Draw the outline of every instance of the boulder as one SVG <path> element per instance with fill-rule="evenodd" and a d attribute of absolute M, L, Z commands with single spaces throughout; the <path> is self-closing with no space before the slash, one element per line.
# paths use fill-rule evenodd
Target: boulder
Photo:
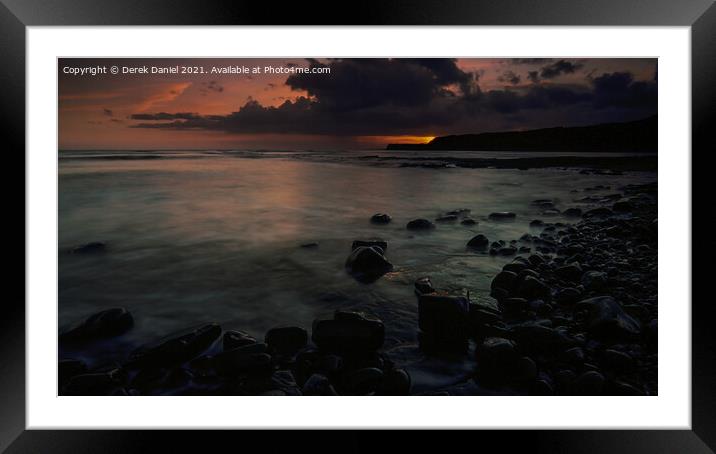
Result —
<path fill-rule="evenodd" d="M 384 371 L 383 380 L 377 391 L 377 395 L 409 395 L 411 387 L 411 378 L 407 371 L 403 369 L 388 369 L 390 370 Z"/>
<path fill-rule="evenodd" d="M 416 219 L 408 222 L 406 226 L 407 230 L 427 230 L 434 229 L 435 225 L 430 221 L 426 219 Z"/>
<path fill-rule="evenodd" d="M 584 213 L 583 217 L 588 218 L 599 218 L 608 217 L 614 214 L 611 209 L 604 207 L 595 208 L 590 210 Z"/>
<path fill-rule="evenodd" d="M 257 343 L 218 353 L 213 359 L 214 368 L 222 374 L 231 376 L 245 374 L 267 374 L 271 372 L 272 366 L 271 362 L 272 360 L 271 356 L 267 353 L 268 347 L 265 343 Z"/>
<path fill-rule="evenodd" d="M 130 356 L 129 363 L 134 366 L 148 366 L 156 367 L 179 364 L 191 360 L 205 351 L 221 336 L 221 328 L 218 324 L 212 323 L 193 329 L 177 333 L 141 347 L 134 351 Z"/>
<path fill-rule="evenodd" d="M 300 327 L 294 326 L 271 328 L 266 334 L 265 338 L 265 342 L 268 346 L 270 350 L 282 354 L 290 355 L 295 353 L 300 349 L 306 346 L 308 339 L 308 335 L 306 330 Z"/>
<path fill-rule="evenodd" d="M 347 312 L 337 312 L 333 319 L 321 319 L 313 321 L 312 334 L 312 341 L 322 350 L 342 354 L 374 352 L 383 345 L 385 334 L 385 329 L 382 321 L 368 317 L 361 313 Z"/>
<path fill-rule="evenodd" d="M 585 316 L 583 317 L 590 335 L 598 339 L 609 341 L 627 340 L 639 335 L 640 331 L 640 324 L 623 310 L 620 304 L 613 298 L 609 296 L 601 296 L 580 301 L 575 306 L 575 311 Z"/>
<path fill-rule="evenodd" d="M 434 293 L 435 289 L 429 277 L 421 277 L 416 280 L 414 285 L 415 287 L 415 293 L 419 296 L 423 294 L 427 294 Z"/>
<path fill-rule="evenodd" d="M 308 396 L 335 396 L 337 393 L 327 377 L 321 374 L 311 374 L 302 387 L 302 394 Z"/>
<path fill-rule="evenodd" d="M 388 214 L 382 213 L 379 213 L 375 214 L 371 217 L 370 222 L 374 224 L 387 224 L 391 222 L 392 218 Z"/>
<path fill-rule="evenodd" d="M 346 395 L 369 395 L 375 393 L 382 384 L 384 377 L 382 370 L 372 367 L 363 368 L 346 375 L 343 381 L 343 387 Z"/>
<path fill-rule="evenodd" d="M 524 278 L 519 280 L 517 288 L 517 296 L 530 300 L 533 299 L 543 299 L 547 301 L 551 301 L 551 292 L 550 287 L 546 285 L 543 281 L 531 275 L 526 275 Z"/>
<path fill-rule="evenodd" d="M 466 340 L 469 334 L 468 328 L 469 301 L 466 297 L 429 294 L 419 296 L 418 306 L 419 329 L 425 333 L 438 343 L 445 341 L 459 341 Z"/>
<path fill-rule="evenodd" d="M 488 248 L 489 242 L 488 238 L 482 234 L 478 234 L 471 239 L 467 244 L 467 247 L 480 250 L 484 250 Z"/>
<path fill-rule="evenodd" d="M 581 267 L 578 263 L 573 263 L 556 268 L 554 272 L 556 276 L 561 279 L 566 280 L 572 282 L 579 282 L 583 274 L 583 271 Z"/>
<path fill-rule="evenodd" d="M 104 310 L 92 315 L 86 319 L 72 326 L 60 333 L 59 338 L 60 341 L 84 341 L 121 335 L 130 329 L 133 325 L 133 318 L 130 312 L 124 308 L 121 307 Z"/>
<path fill-rule="evenodd" d="M 600 373 L 594 370 L 585 372 L 575 379 L 572 385 L 572 392 L 576 395 L 601 395 L 605 382 L 605 377 Z"/>
<path fill-rule="evenodd" d="M 354 240 L 351 247 L 351 251 L 354 251 L 360 247 L 377 247 L 381 249 L 383 255 L 387 252 L 388 245 L 387 241 L 381 239 L 377 239 L 363 240 Z"/>
<path fill-rule="evenodd" d="M 581 283 L 587 291 L 596 291 L 604 289 L 607 285 L 608 281 L 608 276 L 606 273 L 598 271 L 588 271 L 584 273 L 581 279 Z"/>
<path fill-rule="evenodd" d="M 491 289 L 493 292 L 497 289 L 501 289 L 505 291 L 509 294 L 515 290 L 517 283 L 517 274 L 513 272 L 509 271 L 502 271 L 496 275 L 493 279 L 491 283 Z"/>
<path fill-rule="evenodd" d="M 376 279 L 393 269 L 393 265 L 384 257 L 381 249 L 377 247 L 372 247 L 360 246 L 353 251 L 346 261 L 345 265 L 347 270 L 359 280 L 364 281 L 371 281 Z"/>
<path fill-rule="evenodd" d="M 544 222 L 541 220 L 532 220 L 529 225 L 531 227 L 540 227 L 544 226 Z"/>
<path fill-rule="evenodd" d="M 224 333 L 222 342 L 223 346 L 223 350 L 229 350 L 240 347 L 257 343 L 257 340 L 246 332 L 236 330 L 234 331 L 227 331 Z"/>

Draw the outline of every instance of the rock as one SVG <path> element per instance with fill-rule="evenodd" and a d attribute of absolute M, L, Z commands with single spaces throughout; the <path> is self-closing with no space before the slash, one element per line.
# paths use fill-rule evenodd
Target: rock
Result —
<path fill-rule="evenodd" d="M 583 274 L 583 271 L 581 267 L 578 263 L 573 263 L 566 265 L 562 266 L 555 269 L 554 274 L 558 277 L 565 280 L 573 282 L 579 282 Z"/>
<path fill-rule="evenodd" d="M 257 340 L 246 332 L 240 331 L 226 331 L 223 336 L 223 350 L 231 350 L 235 348 L 241 347 L 257 343 Z"/>
<path fill-rule="evenodd" d="M 426 219 L 416 219 L 407 223 L 406 228 L 409 230 L 427 230 L 434 229 L 435 225 L 430 221 Z"/>
<path fill-rule="evenodd" d="M 478 234 L 471 239 L 467 244 L 467 247 L 475 249 L 483 250 L 487 248 L 489 241 L 486 236 L 482 234 Z"/>
<path fill-rule="evenodd" d="M 300 327 L 292 326 L 280 327 L 270 329 L 266 334 L 265 338 L 265 342 L 268 346 L 270 350 L 282 354 L 290 355 L 294 354 L 300 349 L 306 346 L 308 339 L 308 335 L 306 330 Z"/>
<path fill-rule="evenodd" d="M 506 312 L 514 314 L 522 312 L 527 309 L 528 301 L 522 298 L 504 298 L 500 303 Z"/>
<path fill-rule="evenodd" d="M 373 352 L 380 348 L 384 343 L 385 331 L 382 321 L 369 318 L 362 314 L 341 312 L 336 314 L 333 320 L 314 320 L 312 331 L 312 340 L 320 349 L 328 352 L 343 353 L 347 354 Z"/>
<path fill-rule="evenodd" d="M 448 211 L 450 212 L 444 213 L 448 215 L 465 216 L 469 215 L 471 211 L 471 209 L 463 208 L 459 208 L 459 209 Z"/>
<path fill-rule="evenodd" d="M 524 270 L 528 268 L 528 265 L 522 262 L 516 262 L 514 261 L 512 262 L 504 265 L 502 269 L 504 271 L 509 271 L 517 274 Z"/>
<path fill-rule="evenodd" d="M 566 287 L 558 290 L 555 294 L 554 299 L 557 303 L 562 304 L 572 304 L 576 302 L 580 299 L 582 294 L 577 288 L 571 287 Z"/>
<path fill-rule="evenodd" d="M 263 343 L 256 343 L 220 353 L 212 359 L 216 369 L 221 373 L 230 376 L 242 374 L 266 374 L 271 372 L 271 356 L 266 353 L 268 346 Z"/>
<path fill-rule="evenodd" d="M 502 271 L 496 275 L 493 279 L 491 283 L 491 289 L 493 292 L 497 289 L 501 289 L 505 291 L 509 294 L 516 288 L 517 280 L 517 274 L 513 272 L 509 271 Z"/>
<path fill-rule="evenodd" d="M 409 395 L 411 387 L 411 378 L 407 371 L 403 369 L 391 369 L 384 372 L 383 380 L 377 391 L 378 395 L 396 396 Z"/>
<path fill-rule="evenodd" d="M 539 354 L 552 353 L 564 350 L 565 347 L 571 346 L 575 343 L 565 333 L 547 326 L 537 323 L 529 322 L 513 326 L 510 330 L 510 337 L 516 341 L 525 351 L 539 353 Z"/>
<path fill-rule="evenodd" d="M 583 216 L 585 218 L 599 218 L 608 217 L 613 215 L 613 211 L 611 209 L 604 207 L 598 207 L 600 208 L 595 208 L 587 211 Z"/>
<path fill-rule="evenodd" d="M 534 395 L 543 396 L 554 395 L 554 384 L 552 380 L 549 376 L 544 373 L 540 373 L 535 381 L 532 386 L 531 390 L 531 394 Z"/>
<path fill-rule="evenodd" d="M 538 370 L 536 363 L 530 358 L 525 356 L 517 359 L 513 367 L 512 380 L 518 383 L 528 383 L 532 382 L 537 378 Z"/>
<path fill-rule="evenodd" d="M 520 279 L 517 286 L 517 295 L 528 300 L 535 299 L 543 299 L 547 301 L 550 301 L 552 297 L 550 288 L 541 280 L 528 274 L 524 279 Z"/>
<path fill-rule="evenodd" d="M 367 395 L 375 393 L 377 389 L 381 386 L 383 379 L 383 373 L 379 368 L 363 368 L 347 375 L 344 380 L 344 384 L 345 394 L 350 395 Z"/>
<path fill-rule="evenodd" d="M 316 248 L 320 245 L 316 242 L 310 242 L 308 243 L 304 243 L 299 246 L 302 248 L 310 249 L 315 248 Z"/>
<path fill-rule="evenodd" d="M 217 324 L 213 323 L 163 338 L 158 341 L 144 345 L 132 353 L 129 361 L 131 365 L 136 366 L 149 365 L 153 367 L 158 367 L 182 363 L 190 360 L 207 350 L 221 335 L 221 327 Z"/>
<path fill-rule="evenodd" d="M 139 390 L 143 394 L 150 394 L 163 391 L 165 392 L 169 389 L 174 389 L 186 386 L 192 378 L 190 373 L 185 369 L 180 368 L 176 369 L 158 368 L 147 368 L 139 371 L 130 384 L 131 388 Z"/>
<path fill-rule="evenodd" d="M 615 381 L 606 383 L 606 394 L 610 395 L 621 396 L 633 396 L 644 395 L 643 391 L 632 385 L 623 381 L 615 380 Z"/>
<path fill-rule="evenodd" d="M 305 382 L 302 388 L 302 394 L 308 396 L 334 396 L 338 395 L 327 377 L 320 374 L 312 374 Z"/>
<path fill-rule="evenodd" d="M 421 277 L 416 280 L 414 285 L 415 287 L 415 293 L 419 296 L 423 294 L 427 294 L 434 293 L 435 289 L 429 277 Z"/>
<path fill-rule="evenodd" d="M 561 357 L 562 360 L 567 363 L 574 366 L 580 366 L 584 363 L 585 359 L 585 354 L 583 349 L 579 347 L 574 347 L 564 351 Z"/>
<path fill-rule="evenodd" d="M 588 271 L 584 273 L 581 279 L 581 283 L 587 291 L 596 291 L 601 290 L 607 286 L 608 280 L 608 276 L 606 273 L 597 271 Z"/>
<path fill-rule="evenodd" d="M 88 254 L 101 253 L 106 252 L 107 248 L 106 243 L 102 242 L 91 242 L 81 245 L 77 246 L 71 249 L 69 253 L 78 254 Z"/>
<path fill-rule="evenodd" d="M 419 296 L 418 305 L 418 309 L 419 327 L 422 332 L 427 334 L 438 343 L 444 341 L 448 342 L 466 340 L 469 334 L 468 329 L 469 299 L 461 296 L 451 296 L 428 294 Z"/>
<path fill-rule="evenodd" d="M 471 218 L 466 218 L 461 221 L 461 223 L 462 225 L 467 226 L 473 226 L 478 224 L 478 222 Z"/>
<path fill-rule="evenodd" d="M 133 325 L 133 316 L 124 308 L 120 307 L 104 310 L 92 315 L 85 320 L 80 322 L 60 333 L 59 338 L 60 341 L 84 341 L 121 335 L 130 329 Z"/>
<path fill-rule="evenodd" d="M 572 390 L 575 395 L 601 395 L 604 386 L 605 380 L 604 376 L 600 373 L 596 371 L 588 371 L 578 376 L 572 384 Z"/>
<path fill-rule="evenodd" d="M 544 222 L 541 220 L 532 220 L 529 225 L 531 227 L 540 227 L 544 226 Z"/>
<path fill-rule="evenodd" d="M 382 213 L 377 213 L 372 216 L 370 220 L 372 224 L 387 224 L 391 222 L 392 218 L 388 214 Z"/>
<path fill-rule="evenodd" d="M 511 246 L 507 247 L 503 247 L 498 249 L 497 251 L 497 255 L 506 256 L 514 255 L 517 253 L 517 249 L 514 247 Z"/>
<path fill-rule="evenodd" d="M 61 394 L 66 395 L 109 395 L 118 388 L 126 384 L 126 373 L 120 369 L 113 369 L 108 371 L 78 375 L 71 378 L 62 390 Z"/>
<path fill-rule="evenodd" d="M 457 215 L 450 214 L 446 214 L 440 216 L 435 219 L 436 222 L 455 222 L 459 219 Z"/>
<path fill-rule="evenodd" d="M 510 379 L 516 363 L 519 357 L 516 350 L 513 342 L 507 339 L 498 337 L 488 337 L 477 347 L 475 355 L 476 356 L 478 377 L 484 382 L 488 384 L 502 383 Z"/>
<path fill-rule="evenodd" d="M 606 349 L 603 353 L 603 363 L 606 368 L 619 372 L 628 372 L 634 367 L 634 360 L 629 354 L 613 349 Z"/>
<path fill-rule="evenodd" d="M 567 217 L 581 217 L 582 215 L 582 210 L 579 208 L 572 207 L 567 209 L 562 212 L 563 215 Z"/>
<path fill-rule="evenodd" d="M 347 270 L 359 280 L 369 282 L 375 280 L 384 274 L 392 270 L 393 266 L 383 255 L 381 249 L 376 247 L 369 247 L 361 246 L 353 251 L 346 261 L 345 265 Z"/>
<path fill-rule="evenodd" d="M 618 201 L 613 204 L 612 209 L 614 212 L 623 213 L 630 212 L 634 210 L 634 206 L 633 205 L 630 201 L 625 200 L 623 201 Z"/>
<path fill-rule="evenodd" d="M 58 381 L 60 388 L 70 380 L 74 376 L 83 374 L 87 372 L 87 367 L 85 363 L 79 360 L 75 359 L 63 359 L 58 362 Z"/>
<path fill-rule="evenodd" d="M 468 318 L 469 325 L 472 335 L 478 338 L 493 337 L 493 327 L 497 326 L 499 327 L 503 326 L 501 313 L 497 310 L 479 304 L 471 303 L 470 302 Z"/>
<path fill-rule="evenodd" d="M 500 221 L 513 220 L 516 218 L 516 214 L 512 212 L 492 212 L 488 217 L 488 219 L 495 221 Z"/>
<path fill-rule="evenodd" d="M 601 296 L 580 301 L 575 306 L 575 311 L 584 314 L 588 330 L 591 335 L 598 339 L 605 340 L 627 340 L 639 335 L 640 331 L 640 324 L 630 316 L 624 312 L 622 308 L 616 300 L 609 296 Z"/>
<path fill-rule="evenodd" d="M 380 239 L 373 239 L 369 240 L 354 240 L 351 247 L 351 251 L 354 251 L 360 247 L 377 247 L 381 249 L 381 254 L 385 254 L 387 250 L 388 246 L 387 241 Z"/>

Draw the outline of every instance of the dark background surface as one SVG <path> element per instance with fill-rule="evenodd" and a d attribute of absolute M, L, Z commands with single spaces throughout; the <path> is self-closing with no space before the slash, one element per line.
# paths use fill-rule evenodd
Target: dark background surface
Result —
<path fill-rule="evenodd" d="M 19 264 L 6 260 L 5 282 L 14 284 L 4 299 L 0 324 L 0 449 L 13 453 L 36 452 L 70 453 L 99 452 L 189 452 L 200 450 L 257 450 L 273 452 L 304 448 L 312 451 L 355 452 L 394 448 L 405 450 L 428 447 L 430 441 L 460 449 L 492 450 L 491 445 L 504 452 L 618 452 L 631 453 L 711 452 L 716 443 L 716 349 L 713 333 L 715 313 L 712 297 L 704 292 L 714 270 L 709 258 L 716 242 L 713 232 L 712 188 L 704 182 L 714 172 L 707 162 L 714 149 L 712 107 L 716 98 L 716 9 L 710 0 L 673 2 L 664 0 L 644 1 L 551 0 L 535 1 L 505 0 L 498 2 L 472 0 L 355 2 L 348 4 L 296 3 L 278 7 L 270 2 L 176 0 L 172 1 L 2 0 L 0 7 L 0 58 L 3 64 L 0 73 L 0 120 L 5 128 L 3 147 L 6 159 L 4 179 L 6 201 L 15 203 L 23 218 L 5 217 L 5 251 L 23 259 Z M 371 25 L 692 25 L 692 238 L 673 238 L 674 247 L 699 247 L 692 250 L 692 342 L 692 431 L 469 431 L 429 434 L 423 431 L 401 432 L 287 432 L 283 434 L 237 431 L 25 431 L 24 299 L 24 245 L 18 239 L 25 234 L 24 201 L 20 201 L 18 187 L 24 187 L 24 131 L 25 25 L 171 25 L 261 24 L 266 25 L 300 24 Z"/>

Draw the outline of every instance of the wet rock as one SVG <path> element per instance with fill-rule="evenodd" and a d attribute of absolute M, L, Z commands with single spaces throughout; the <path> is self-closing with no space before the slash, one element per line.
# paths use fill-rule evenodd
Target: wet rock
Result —
<path fill-rule="evenodd" d="M 467 244 L 468 247 L 474 249 L 483 250 L 488 247 L 489 241 L 486 236 L 482 234 L 478 234 L 471 239 Z"/>
<path fill-rule="evenodd" d="M 513 220 L 516 218 L 516 214 L 512 212 L 494 212 L 489 214 L 488 219 L 495 221 L 502 221 Z"/>
<path fill-rule="evenodd" d="M 411 378 L 406 370 L 398 368 L 399 369 L 391 369 L 384 371 L 383 380 L 377 391 L 377 395 L 409 395 L 411 388 Z"/>
<path fill-rule="evenodd" d="M 528 305 L 528 300 L 521 298 L 505 298 L 499 303 L 505 312 L 514 314 L 522 312 L 526 310 Z"/>
<path fill-rule="evenodd" d="M 528 300 L 535 299 L 543 299 L 549 301 L 552 297 L 550 288 L 542 280 L 530 275 L 526 275 L 518 284 L 517 291 L 517 295 Z"/>
<path fill-rule="evenodd" d="M 458 216 L 453 214 L 446 214 L 440 216 L 435 219 L 436 222 L 455 222 L 458 220 Z"/>
<path fill-rule="evenodd" d="M 598 271 L 588 271 L 581 277 L 581 283 L 587 291 L 596 291 L 604 289 L 607 285 L 608 281 L 608 277 L 606 273 Z"/>
<path fill-rule="evenodd" d="M 575 306 L 575 311 L 584 315 L 585 320 L 589 333 L 597 339 L 606 340 L 625 340 L 639 335 L 640 331 L 640 327 L 639 323 L 626 313 L 615 299 L 609 296 L 601 296 L 580 301 Z"/>
<path fill-rule="evenodd" d="M 60 333 L 59 338 L 60 341 L 85 341 L 94 339 L 111 337 L 120 335 L 126 332 L 133 326 L 134 322 L 132 315 L 123 307 L 104 310 L 93 315 Z"/>
<path fill-rule="evenodd" d="M 497 250 L 497 255 L 506 256 L 515 255 L 517 252 L 517 248 L 510 246 L 508 247 L 502 247 Z"/>
<path fill-rule="evenodd" d="M 305 382 L 302 388 L 302 394 L 308 396 L 334 396 L 338 394 L 327 377 L 320 374 L 312 374 Z"/>
<path fill-rule="evenodd" d="M 544 373 L 540 373 L 531 388 L 531 394 L 534 395 L 543 396 L 554 395 L 555 392 L 553 380 L 549 376 Z"/>
<path fill-rule="evenodd" d="M 61 391 L 62 395 L 109 395 L 118 388 L 126 384 L 126 374 L 120 369 L 115 369 L 107 371 L 80 375 L 72 377 Z"/>
<path fill-rule="evenodd" d="M 351 251 L 355 251 L 357 249 L 361 247 L 377 247 L 381 249 L 381 254 L 385 254 L 387 250 L 388 246 L 387 241 L 381 239 L 377 239 L 363 240 L 354 240 L 351 247 Z"/>
<path fill-rule="evenodd" d="M 443 341 L 455 341 L 466 340 L 469 334 L 468 329 L 469 299 L 461 296 L 450 296 L 429 294 L 420 296 L 418 302 L 418 307 L 419 327 L 422 332 L 427 334 L 439 343 Z"/>
<path fill-rule="evenodd" d="M 605 394 L 609 395 L 622 396 L 633 396 L 644 395 L 643 391 L 635 386 L 625 382 L 616 380 L 612 382 L 607 382 L 605 389 Z"/>
<path fill-rule="evenodd" d="M 532 382 L 537 378 L 538 368 L 535 362 L 530 358 L 525 356 L 516 360 L 514 366 L 513 365 L 512 381 L 519 383 L 528 383 Z"/>
<path fill-rule="evenodd" d="M 630 212 L 634 210 L 634 206 L 632 202 L 625 200 L 623 201 L 618 201 L 613 204 L 612 209 L 615 212 L 619 213 L 623 213 Z"/>
<path fill-rule="evenodd" d="M 522 262 L 516 262 L 514 261 L 512 262 L 504 265 L 502 269 L 504 271 L 509 271 L 517 274 L 524 270 L 528 268 L 528 265 Z"/>
<path fill-rule="evenodd" d="M 349 374 L 345 377 L 344 384 L 345 394 L 350 395 L 367 395 L 375 393 L 377 389 L 381 386 L 384 377 L 382 371 L 377 368 L 363 368 Z"/>
<path fill-rule="evenodd" d="M 564 210 L 562 214 L 567 217 L 581 217 L 583 213 L 581 209 L 579 208 L 574 207 Z"/>
<path fill-rule="evenodd" d="M 294 326 L 288 326 L 284 327 L 271 328 L 266 334 L 265 341 L 271 351 L 286 355 L 291 355 L 295 353 L 300 349 L 306 346 L 308 339 L 308 335 L 306 330 L 300 327 Z"/>
<path fill-rule="evenodd" d="M 129 362 L 134 366 L 149 365 L 156 367 L 182 363 L 190 360 L 207 350 L 221 335 L 221 327 L 217 324 L 211 323 L 191 330 L 178 333 L 145 345 L 136 350 L 131 354 Z"/>
<path fill-rule="evenodd" d="M 261 343 L 248 345 L 231 350 L 222 352 L 216 355 L 213 359 L 215 368 L 221 373 L 229 376 L 243 374 L 266 374 L 270 372 L 272 368 L 270 355 L 266 353 L 268 348 L 267 344 Z"/>
<path fill-rule="evenodd" d="M 486 339 L 477 347 L 475 355 L 477 361 L 478 373 L 478 377 L 484 382 L 488 384 L 493 384 L 506 382 L 510 377 L 516 362 L 519 357 L 516 350 L 513 342 L 505 338 L 491 337 Z"/>
<path fill-rule="evenodd" d="M 87 371 L 87 367 L 85 363 L 79 360 L 75 359 L 63 359 L 58 362 L 58 378 L 59 386 L 61 387 L 69 381 L 74 376 L 83 374 Z"/>
<path fill-rule="evenodd" d="M 626 372 L 631 370 L 634 365 L 634 360 L 629 354 L 613 349 L 606 349 L 603 354 L 603 363 L 606 368 L 619 372 Z"/>
<path fill-rule="evenodd" d="M 558 303 L 567 305 L 576 303 L 580 299 L 582 294 L 577 288 L 571 287 L 566 287 L 561 289 L 560 289 L 555 293 L 554 300 Z"/>
<path fill-rule="evenodd" d="M 316 248 L 320 245 L 316 242 L 307 242 L 309 243 L 304 243 L 300 245 L 301 248 L 310 249 Z"/>
<path fill-rule="evenodd" d="M 286 395 L 293 396 L 302 395 L 301 390 L 296 383 L 293 373 L 289 370 L 278 370 L 271 375 L 269 379 L 266 387 L 272 390 L 277 390 L 281 391 Z"/>
<path fill-rule="evenodd" d="M 569 349 L 568 349 L 562 354 L 561 359 L 565 362 L 571 365 L 576 366 L 580 366 L 584 363 L 585 359 L 585 354 L 583 349 L 579 347 L 574 347 Z"/>
<path fill-rule="evenodd" d="M 343 353 L 347 354 L 373 352 L 380 348 L 383 344 L 385 335 L 385 329 L 381 320 L 369 318 L 360 313 L 338 312 L 333 320 L 314 320 L 312 331 L 312 340 L 320 349 L 328 352 Z"/>
<path fill-rule="evenodd" d="M 435 225 L 430 221 L 426 219 L 416 219 L 407 223 L 406 228 L 409 230 L 427 230 L 434 229 Z"/>
<path fill-rule="evenodd" d="M 381 249 L 377 247 L 368 247 L 362 246 L 355 249 L 347 259 L 345 265 L 347 270 L 359 280 L 364 281 L 371 281 L 376 279 L 393 269 L 393 265 L 384 257 Z"/>
<path fill-rule="evenodd" d="M 581 267 L 578 263 L 573 263 L 566 265 L 562 266 L 555 269 L 554 274 L 558 277 L 565 280 L 573 282 L 579 282 L 583 274 L 583 271 Z"/>
<path fill-rule="evenodd" d="M 603 375 L 596 371 L 587 371 L 576 378 L 572 384 L 572 390 L 575 395 L 601 395 L 604 387 L 605 379 Z"/>
<path fill-rule="evenodd" d="M 130 384 L 131 388 L 137 389 L 143 394 L 151 394 L 160 391 L 168 391 L 166 390 L 180 388 L 186 386 L 191 380 L 191 374 L 185 369 L 147 368 L 139 371 Z"/>
<path fill-rule="evenodd" d="M 540 227 L 544 226 L 544 222 L 541 220 L 532 220 L 529 225 L 531 227 Z"/>
<path fill-rule="evenodd" d="M 370 220 L 372 224 L 387 224 L 391 222 L 392 218 L 388 214 L 382 213 L 377 213 L 372 216 Z"/>
<path fill-rule="evenodd" d="M 567 347 L 574 346 L 574 341 L 564 333 L 558 330 L 538 323 L 530 322 L 513 326 L 510 330 L 510 337 L 516 341 L 525 351 L 543 354 L 548 352 L 553 353 L 558 351 L 562 351 Z"/>
<path fill-rule="evenodd" d="M 461 219 L 461 224 L 465 226 L 473 226 L 478 224 L 478 222 L 471 218 L 466 218 L 462 220 Z"/>
<path fill-rule="evenodd" d="M 491 283 L 491 289 L 493 292 L 497 289 L 501 289 L 505 291 L 509 294 L 516 289 L 517 281 L 517 274 L 513 272 L 509 271 L 502 271 L 495 276 Z"/>
<path fill-rule="evenodd" d="M 223 350 L 230 350 L 248 345 L 257 343 L 257 340 L 246 332 L 236 330 L 234 331 L 227 331 L 224 333 L 222 342 Z"/>
<path fill-rule="evenodd" d="M 419 296 L 423 294 L 427 294 L 434 293 L 435 289 L 429 277 L 421 277 L 416 280 L 414 285 L 415 289 L 415 293 Z"/>
<path fill-rule="evenodd" d="M 585 218 L 601 218 L 608 217 L 613 215 L 613 211 L 611 209 L 604 207 L 595 208 L 587 211 L 583 216 Z"/>
<path fill-rule="evenodd" d="M 93 254 L 106 252 L 107 247 L 106 243 L 102 242 L 92 242 L 77 246 L 71 249 L 69 253 L 78 254 Z"/>

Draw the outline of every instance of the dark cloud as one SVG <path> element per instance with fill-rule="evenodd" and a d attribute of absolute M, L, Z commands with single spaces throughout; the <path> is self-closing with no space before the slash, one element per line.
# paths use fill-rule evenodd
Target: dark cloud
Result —
<path fill-rule="evenodd" d="M 552 79 L 557 77 L 563 74 L 571 74 L 582 68 L 583 64 L 578 62 L 574 63 L 566 60 L 560 60 L 555 62 L 541 68 L 540 73 L 540 77 L 544 79 Z"/>
<path fill-rule="evenodd" d="M 521 79 L 520 76 L 516 74 L 512 71 L 509 70 L 504 72 L 499 76 L 498 76 L 497 80 L 504 83 L 508 83 L 512 85 L 516 85 L 520 83 Z"/>
<path fill-rule="evenodd" d="M 200 118 L 200 116 L 194 113 L 184 112 L 172 113 L 162 112 L 158 112 L 160 113 L 150 114 L 143 113 L 137 114 L 132 114 L 129 118 L 133 120 L 157 121 L 158 120 L 194 120 Z"/>
<path fill-rule="evenodd" d="M 538 83 L 539 81 L 539 76 L 538 71 L 529 71 L 527 76 L 530 81 L 534 83 Z"/>
<path fill-rule="evenodd" d="M 657 85 L 655 81 L 635 81 L 632 74 L 627 72 L 617 72 L 613 73 L 605 73 L 598 77 L 593 78 L 592 82 L 594 89 L 594 105 L 599 108 L 608 107 L 616 107 L 646 110 L 651 109 L 656 110 L 657 106 Z"/>

